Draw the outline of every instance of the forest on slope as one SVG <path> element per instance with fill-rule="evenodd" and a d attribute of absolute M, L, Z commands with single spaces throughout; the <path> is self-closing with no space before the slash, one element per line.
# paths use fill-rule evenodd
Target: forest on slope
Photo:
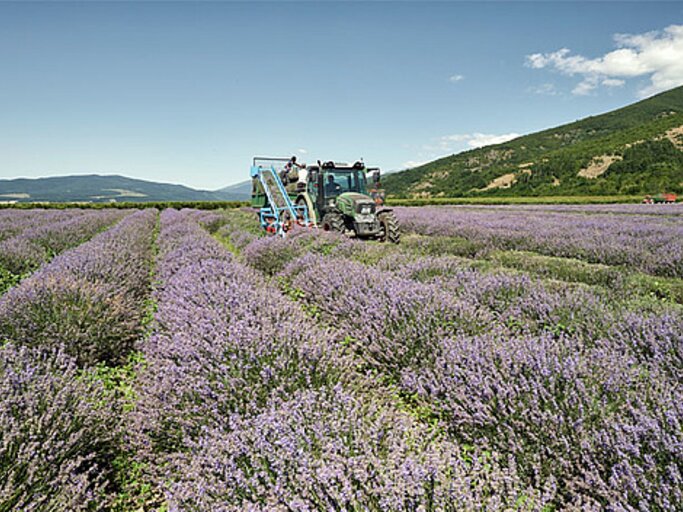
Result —
<path fill-rule="evenodd" d="M 448 197 L 580 195 L 616 195 L 653 194 L 663 191 L 683 193 L 683 86 L 617 110 L 525 136 L 503 143 L 475 149 L 440 159 L 415 168 L 387 175 L 384 181 L 388 193 L 395 197 Z"/>

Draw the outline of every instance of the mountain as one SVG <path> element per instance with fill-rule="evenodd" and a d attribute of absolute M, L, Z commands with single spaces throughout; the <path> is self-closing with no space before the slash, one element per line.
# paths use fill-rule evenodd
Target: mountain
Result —
<path fill-rule="evenodd" d="M 238 200 L 244 198 L 225 189 L 213 192 L 193 189 L 186 186 L 153 182 L 114 175 L 74 175 L 32 179 L 10 179 L 0 180 L 0 201 L 37 202 L 111 202 L 188 201 L 217 201 Z"/>
<path fill-rule="evenodd" d="M 215 191 L 215 193 L 227 198 L 224 200 L 248 200 L 251 198 L 252 186 L 251 180 L 245 181 L 228 186 Z"/>
<path fill-rule="evenodd" d="M 683 86 L 617 110 L 518 138 L 508 142 L 475 149 L 440 159 L 415 168 L 388 175 L 382 180 L 388 194 L 398 197 L 519 196 L 643 194 L 667 191 L 683 193 Z"/>

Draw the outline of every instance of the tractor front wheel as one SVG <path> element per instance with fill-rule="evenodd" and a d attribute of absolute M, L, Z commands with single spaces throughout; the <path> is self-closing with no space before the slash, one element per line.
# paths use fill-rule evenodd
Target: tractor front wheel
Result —
<path fill-rule="evenodd" d="M 379 239 L 382 242 L 389 242 L 397 244 L 400 242 L 400 230 L 398 222 L 393 212 L 390 211 L 386 212 L 382 212 L 378 214 L 378 220 L 379 220 L 381 229 Z"/>
<path fill-rule="evenodd" d="M 345 227 L 343 218 L 341 214 L 332 212 L 324 215 L 323 220 L 322 218 L 321 226 L 324 231 L 334 231 L 342 233 Z"/>

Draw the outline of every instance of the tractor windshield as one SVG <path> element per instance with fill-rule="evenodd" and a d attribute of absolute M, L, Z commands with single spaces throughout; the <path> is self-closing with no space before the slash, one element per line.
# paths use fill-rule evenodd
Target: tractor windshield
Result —
<path fill-rule="evenodd" d="M 334 197 L 346 192 L 355 192 L 367 195 L 367 189 L 366 176 L 364 170 L 347 170 L 336 169 L 324 171 L 324 188 L 326 197 Z"/>

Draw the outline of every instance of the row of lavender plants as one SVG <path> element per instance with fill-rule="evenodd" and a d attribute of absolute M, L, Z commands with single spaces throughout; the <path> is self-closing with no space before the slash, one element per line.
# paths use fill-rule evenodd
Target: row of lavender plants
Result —
<path fill-rule="evenodd" d="M 33 271 L 57 254 L 81 244 L 99 232 L 125 216 L 125 212 L 117 210 L 106 210 L 102 211 L 80 212 L 76 215 L 69 212 L 36 212 L 36 220 L 31 216 L 22 218 L 27 223 L 17 222 L 18 233 L 0 242 L 0 292 L 19 281 L 21 277 Z"/>
<path fill-rule="evenodd" d="M 455 237 L 464 238 L 474 243 L 475 255 L 483 255 L 492 250 L 501 249 L 529 250 L 552 256 L 579 258 L 590 262 L 624 266 L 657 275 L 683 278 L 683 225 L 677 217 L 637 215 L 578 215 L 574 213 L 534 212 L 522 208 L 492 209 L 482 209 L 451 207 L 429 207 L 425 208 L 395 208 L 403 230 L 423 235 Z"/>
<path fill-rule="evenodd" d="M 144 349 L 146 365 L 139 382 L 137 407 L 132 414 L 132 440 L 153 484 L 164 491 L 169 510 L 223 511 L 396 510 L 539 510 L 545 505 L 545 492 L 526 489 L 515 472 L 496 452 L 481 450 L 474 442 L 463 445 L 447 440 L 441 426 L 421 421 L 419 409 L 395 396 L 380 377 L 349 349 L 344 330 L 318 324 L 256 271 L 238 262 L 233 254 L 202 230 L 191 212 L 167 210 L 162 215 L 159 248 L 156 326 Z"/>
<path fill-rule="evenodd" d="M 88 211 L 76 209 L 53 210 L 45 209 L 32 209 L 22 210 L 4 209 L 0 211 L 0 240 L 15 236 L 27 229 L 71 219 L 77 218 L 88 214 Z"/>
<path fill-rule="evenodd" d="M 677 307 L 653 307 L 653 311 L 633 311 L 614 302 L 614 296 L 600 290 L 546 284 L 526 276 L 500 272 L 484 273 L 453 257 L 424 257 L 392 251 L 377 259 L 377 246 L 359 244 L 325 233 L 303 232 L 285 239 L 267 238 L 253 242 L 241 252 L 246 262 L 275 278 L 322 321 L 334 326 L 360 359 L 394 385 L 430 419 L 444 423 L 452 442 L 479 447 L 506 456 L 506 468 L 521 477 L 524 485 L 544 496 L 558 509 L 615 510 L 674 510 L 683 500 L 683 389 L 680 377 L 683 370 L 683 316 Z"/>
<path fill-rule="evenodd" d="M 118 363 L 126 355 L 139 335 L 140 318 L 146 313 L 139 303 L 149 292 L 152 241 L 157 214 L 156 209 L 136 213 L 119 224 L 82 245 L 57 257 L 0 298 L 0 336 L 23 344 L 44 347 L 65 344 L 68 351 L 78 359 L 81 365 L 91 365 L 99 362 Z"/>
<path fill-rule="evenodd" d="M 151 268 L 157 211 L 147 210 L 129 215 L 117 225 L 86 243 L 60 255 L 0 298 L 0 511 L 85 510 L 106 510 L 116 490 L 111 486 L 115 473 L 114 462 L 121 450 L 121 403 L 101 378 L 102 368 L 123 362 L 141 334 L 145 303 L 150 292 Z"/>
<path fill-rule="evenodd" d="M 7 209 L 5 210 L 0 210 L 0 241 L 19 234 L 24 230 L 32 227 L 76 217 L 84 213 L 79 210 L 17 210 Z"/>
<path fill-rule="evenodd" d="M 545 205 L 541 204 L 529 205 L 459 205 L 458 208 L 479 210 L 484 209 L 490 211 L 504 210 L 538 212 L 554 212 L 584 214 L 600 214 L 651 215 L 678 217 L 683 216 L 683 203 L 667 204 L 649 204 L 635 203 L 633 204 L 563 204 Z"/>

